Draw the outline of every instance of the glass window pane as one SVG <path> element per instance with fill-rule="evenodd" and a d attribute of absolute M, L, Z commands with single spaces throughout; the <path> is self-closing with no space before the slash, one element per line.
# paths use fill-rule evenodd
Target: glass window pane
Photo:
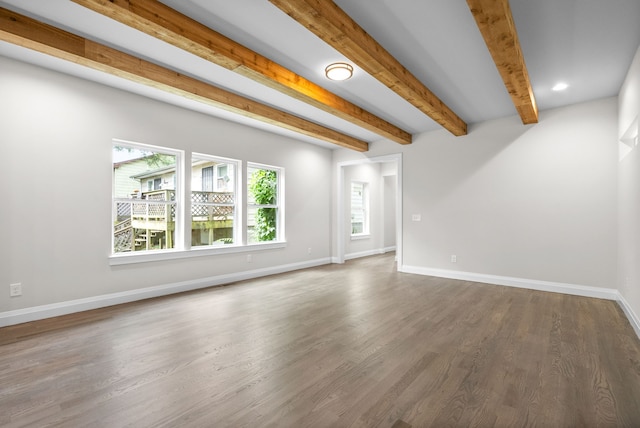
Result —
<path fill-rule="evenodd" d="M 248 180 L 247 187 L 247 239 L 248 243 L 252 243 L 273 241 L 279 239 L 279 235 L 280 231 L 278 230 L 279 218 L 278 182 L 280 169 L 262 168 L 255 166 L 248 166 L 247 171 Z"/>
<path fill-rule="evenodd" d="M 368 206 L 367 187 L 366 183 L 356 182 L 351 182 L 351 189 L 350 197 L 351 205 L 351 235 L 362 234 L 368 234 L 368 221 L 367 214 Z"/>
<path fill-rule="evenodd" d="M 248 219 L 247 238 L 249 243 L 263 242 L 276 240 L 277 236 L 277 208 L 261 208 L 254 206 L 249 206 L 247 215 Z"/>
<path fill-rule="evenodd" d="M 175 182 L 177 155 L 134 145 L 117 145 L 113 145 L 113 168 L 114 222 L 113 231 L 114 253 L 174 248 L 175 236 L 175 215 L 176 209 Z"/>
<path fill-rule="evenodd" d="M 234 243 L 234 230 L 236 222 L 236 199 L 235 188 L 237 167 L 236 162 L 205 155 L 193 154 L 191 169 L 191 182 L 192 186 L 191 199 L 191 243 L 192 247 L 230 244 Z"/>
<path fill-rule="evenodd" d="M 264 169 L 249 167 L 248 170 L 248 204 L 253 205 L 275 205 L 277 202 L 277 184 L 278 182 L 277 171 L 268 169 Z"/>

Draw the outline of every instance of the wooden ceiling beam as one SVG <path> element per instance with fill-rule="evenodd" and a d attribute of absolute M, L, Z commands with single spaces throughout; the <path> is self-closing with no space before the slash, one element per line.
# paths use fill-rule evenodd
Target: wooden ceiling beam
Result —
<path fill-rule="evenodd" d="M 456 136 L 464 135 L 468 132 L 466 123 L 460 118 L 433 93 L 340 8 L 333 1 L 321 0 L 268 0 L 272 3 L 337 50 L 363 69 Z"/>
<path fill-rule="evenodd" d="M 153 0 L 72 0 L 76 3 L 168 43 L 290 96 L 366 129 L 400 144 L 410 144 L 412 139 L 411 134 L 346 100 L 240 44 L 161 3 Z"/>
<path fill-rule="evenodd" d="M 220 108 L 231 112 L 351 149 L 362 152 L 368 150 L 368 143 L 285 112 L 184 75 L 180 73 L 119 51 L 0 7 L 0 40 L 11 43 L 114 75 Z"/>
<path fill-rule="evenodd" d="M 509 93 L 516 109 L 524 124 L 538 123 L 538 111 L 537 106 L 514 22 L 508 0 L 467 0 L 468 5 L 500 74 Z"/>

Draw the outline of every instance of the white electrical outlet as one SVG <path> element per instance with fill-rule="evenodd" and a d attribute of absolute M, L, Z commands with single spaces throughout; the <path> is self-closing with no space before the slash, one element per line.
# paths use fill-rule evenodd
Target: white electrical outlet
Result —
<path fill-rule="evenodd" d="M 253 255 L 249 254 L 247 256 L 247 263 L 251 263 L 252 261 L 252 256 Z"/>
<path fill-rule="evenodd" d="M 15 284 L 10 284 L 10 297 L 14 297 L 21 296 L 22 294 L 22 287 L 21 283 L 13 283 Z"/>
<path fill-rule="evenodd" d="M 451 262 L 453 263 L 457 263 L 457 255 L 451 255 Z"/>
<path fill-rule="evenodd" d="M 310 246 L 308 249 L 308 254 L 311 254 L 312 253 L 312 249 Z"/>
<path fill-rule="evenodd" d="M 419 214 L 413 214 L 412 217 L 412 221 L 418 222 L 421 221 L 421 215 Z"/>

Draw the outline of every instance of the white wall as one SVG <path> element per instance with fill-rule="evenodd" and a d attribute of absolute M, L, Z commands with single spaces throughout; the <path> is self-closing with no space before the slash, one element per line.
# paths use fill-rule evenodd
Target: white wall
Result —
<path fill-rule="evenodd" d="M 396 226 L 397 178 L 397 174 L 392 175 L 383 175 L 384 184 L 383 187 L 383 219 L 384 223 L 383 230 L 383 246 L 385 250 L 395 248 L 396 244 L 396 236 L 397 230 Z"/>
<path fill-rule="evenodd" d="M 135 294 L 135 290 L 178 283 L 192 286 L 202 279 L 223 276 L 233 279 L 235 274 L 271 269 L 278 266 L 293 267 L 330 261 L 331 184 L 328 178 L 331 172 L 331 150 L 229 122 L 5 58 L 0 56 L 0 132 L 2 155 L 0 178 L 2 184 L 2 252 L 0 262 L 0 317 L 20 311 L 24 312 L 37 307 L 116 293 Z M 109 266 L 111 235 L 111 146 L 113 138 L 153 144 L 284 167 L 286 180 L 286 248 L 254 252 L 252 263 L 247 263 L 246 254 L 231 254 L 117 266 Z M 23 296 L 9 299 L 8 284 L 22 282 Z"/>
<path fill-rule="evenodd" d="M 635 321 L 636 327 L 640 327 L 640 185 L 640 147 L 634 143 L 630 147 L 620 143 L 621 153 L 626 155 L 619 162 L 619 216 L 618 241 L 619 245 L 618 282 L 619 291 L 627 306 L 627 311 Z M 640 115 L 640 48 L 639 48 L 619 95 L 619 119 L 618 136 L 622 137 L 635 123 L 637 133 L 638 120 Z"/>
<path fill-rule="evenodd" d="M 536 281 L 608 289 L 616 289 L 617 159 L 617 116 L 616 97 L 542 112 L 538 124 L 526 126 L 515 116 L 470 126 L 468 136 L 455 137 L 443 130 L 414 136 L 412 145 L 402 146 L 386 142 L 375 143 L 366 155 L 371 157 L 403 152 L 403 270 L 419 273 L 455 276 L 456 273 L 472 273 L 495 277 L 523 279 L 530 284 Z M 334 162 L 344 162 L 363 156 L 342 150 L 334 155 Z M 421 214 L 421 222 L 411 221 L 412 214 Z M 451 263 L 451 254 L 457 255 L 457 263 Z"/>

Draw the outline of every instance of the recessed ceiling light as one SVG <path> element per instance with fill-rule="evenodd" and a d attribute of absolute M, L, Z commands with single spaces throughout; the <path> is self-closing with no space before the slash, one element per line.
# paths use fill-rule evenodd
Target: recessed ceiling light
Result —
<path fill-rule="evenodd" d="M 563 82 L 559 82 L 554 86 L 552 88 L 553 91 L 562 91 L 568 88 L 569 85 L 568 84 Z"/>
<path fill-rule="evenodd" d="M 333 80 L 340 81 L 349 79 L 353 73 L 353 66 L 347 63 L 341 62 L 337 62 L 329 65 L 325 68 L 325 74 L 328 79 Z"/>

